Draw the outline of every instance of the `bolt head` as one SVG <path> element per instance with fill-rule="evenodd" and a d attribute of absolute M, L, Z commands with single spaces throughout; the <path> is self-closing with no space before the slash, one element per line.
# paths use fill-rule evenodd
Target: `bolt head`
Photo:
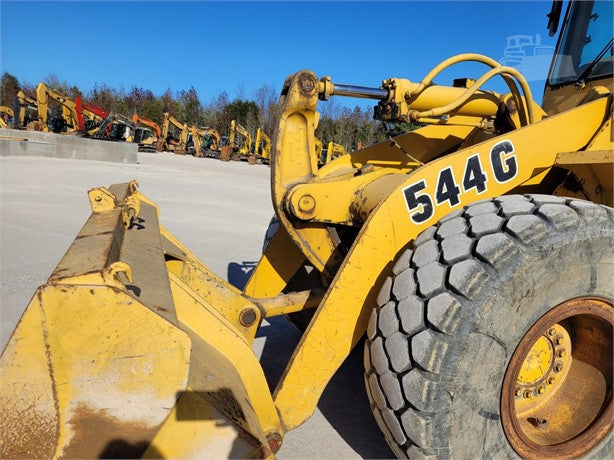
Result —
<path fill-rule="evenodd" d="M 242 325 L 246 327 L 253 325 L 257 318 L 257 313 L 253 307 L 246 307 L 240 312 L 239 316 L 239 320 Z"/>
<path fill-rule="evenodd" d="M 516 388 L 515 392 L 515 396 L 520 397 L 522 394 L 522 389 L 520 388 Z"/>
<path fill-rule="evenodd" d="M 564 343 L 563 338 L 559 336 L 555 340 L 555 344 L 558 345 L 562 345 Z"/>
<path fill-rule="evenodd" d="M 566 351 L 565 349 L 561 349 L 557 351 L 557 357 L 562 358 L 565 356 L 566 356 Z"/>
<path fill-rule="evenodd" d="M 298 201 L 298 206 L 300 211 L 303 212 L 312 212 L 315 208 L 315 199 L 310 195 L 302 195 Z"/>
<path fill-rule="evenodd" d="M 560 363 L 558 363 L 556 364 L 554 369 L 557 373 L 562 371 L 563 369 L 563 365 Z"/>
<path fill-rule="evenodd" d="M 270 434 L 267 437 L 267 441 L 271 450 L 274 453 L 278 452 L 282 444 L 283 440 L 281 434 L 275 432 Z"/>
<path fill-rule="evenodd" d="M 553 328 L 550 328 L 548 331 L 548 335 L 550 336 L 554 336 L 556 332 L 557 331 Z"/>
<path fill-rule="evenodd" d="M 538 394 L 544 394 L 546 390 L 545 387 L 544 387 L 540 385 L 537 390 Z"/>
<path fill-rule="evenodd" d="M 533 397 L 533 392 L 529 390 L 525 390 L 524 394 L 523 392 L 523 396 L 525 399 L 529 399 Z"/>
<path fill-rule="evenodd" d="M 556 378 L 552 376 L 548 378 L 547 383 L 547 384 L 551 385 L 555 383 L 556 379 Z"/>

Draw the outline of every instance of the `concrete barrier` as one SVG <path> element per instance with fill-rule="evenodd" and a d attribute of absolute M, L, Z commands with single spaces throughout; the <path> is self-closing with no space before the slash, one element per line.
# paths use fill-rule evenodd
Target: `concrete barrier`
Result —
<path fill-rule="evenodd" d="M 0 128 L 0 156 L 40 156 L 70 159 L 80 159 L 137 164 L 138 143 L 117 142 L 91 139 L 75 136 L 33 131 L 6 129 Z"/>

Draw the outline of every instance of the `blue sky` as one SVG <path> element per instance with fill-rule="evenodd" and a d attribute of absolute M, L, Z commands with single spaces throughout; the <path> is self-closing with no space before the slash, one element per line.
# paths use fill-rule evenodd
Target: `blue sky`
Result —
<path fill-rule="evenodd" d="M 0 4 L 0 68 L 33 85 L 51 73 L 88 91 L 96 82 L 127 89 L 134 85 L 150 89 L 159 94 L 169 87 L 174 91 L 194 86 L 203 101 L 208 101 L 225 89 L 232 98 L 242 93 L 248 97 L 261 85 L 267 83 L 279 89 L 287 75 L 303 68 L 309 68 L 321 76 L 330 75 L 335 82 L 378 87 L 384 78 L 401 77 L 416 81 L 441 60 L 460 52 L 478 52 L 501 60 L 509 35 L 541 35 L 542 44 L 555 45 L 555 38 L 548 37 L 545 16 L 550 9 L 551 1 L 405 2 L 49 2 L 10 2 L 2 0 Z M 454 67 L 436 79 L 438 84 L 450 84 L 454 77 L 477 77 L 486 67 L 469 64 Z M 541 100 L 544 81 L 530 81 L 536 99 Z M 500 81 L 493 81 L 492 90 L 506 91 Z"/>

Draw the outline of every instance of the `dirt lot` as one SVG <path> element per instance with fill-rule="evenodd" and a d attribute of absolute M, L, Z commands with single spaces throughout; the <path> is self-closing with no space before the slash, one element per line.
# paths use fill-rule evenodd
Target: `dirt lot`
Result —
<path fill-rule="evenodd" d="M 247 279 L 246 267 L 258 260 L 268 222 L 273 213 L 269 193 L 269 168 L 261 165 L 250 166 L 246 163 L 232 163 L 166 154 L 139 154 L 139 164 L 129 165 L 80 160 L 12 157 L 0 159 L 0 344 L 3 348 L 36 287 L 45 281 L 91 212 L 86 191 L 93 187 L 138 179 L 142 192 L 160 206 L 162 223 L 217 274 L 239 285 Z M 286 436 L 279 458 L 388 458 L 392 455 L 372 417 L 364 391 L 362 372 L 362 346 L 359 345 L 327 387 L 316 412 L 306 423 Z M 254 347 L 261 360 L 270 384 L 278 379 L 290 354 L 300 337 L 299 332 L 283 318 L 275 318 L 259 330 Z"/>

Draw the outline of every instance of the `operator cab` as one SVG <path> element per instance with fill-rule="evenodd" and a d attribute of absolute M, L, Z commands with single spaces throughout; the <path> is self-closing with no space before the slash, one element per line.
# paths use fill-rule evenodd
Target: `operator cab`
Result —
<path fill-rule="evenodd" d="M 134 142 L 141 143 L 142 143 L 146 140 L 153 137 L 153 133 L 150 129 L 141 127 L 136 127 L 135 129 Z"/>
<path fill-rule="evenodd" d="M 567 10 L 546 84 L 542 107 L 550 114 L 558 113 L 574 107 L 583 96 L 596 86 L 605 86 L 612 92 L 612 79 L 614 66 L 612 22 L 614 1 L 585 1 L 571 3 Z M 551 35 L 555 34 L 559 16 L 553 17 L 557 3 L 560 11 L 560 2 L 554 2 L 549 21 L 555 25 L 550 30 Z"/>

